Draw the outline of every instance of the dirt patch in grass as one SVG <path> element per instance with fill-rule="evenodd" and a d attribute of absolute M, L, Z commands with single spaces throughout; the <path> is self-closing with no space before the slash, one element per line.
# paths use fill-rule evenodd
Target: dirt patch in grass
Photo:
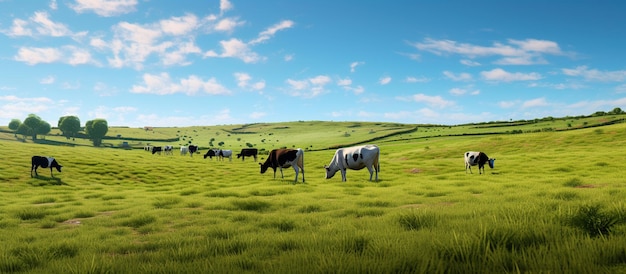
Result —
<path fill-rule="evenodd" d="M 81 224 L 82 223 L 80 219 L 71 219 L 64 221 L 63 224 L 74 226 L 77 226 Z"/>
<path fill-rule="evenodd" d="M 586 185 L 582 185 L 576 186 L 573 188 L 595 188 L 596 186 L 588 184 Z"/>
<path fill-rule="evenodd" d="M 423 170 L 417 168 L 413 168 L 406 171 L 409 173 L 415 174 L 417 173 L 421 173 Z"/>

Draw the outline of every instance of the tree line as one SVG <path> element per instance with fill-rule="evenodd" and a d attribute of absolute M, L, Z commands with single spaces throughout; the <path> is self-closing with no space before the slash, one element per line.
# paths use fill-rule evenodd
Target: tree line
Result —
<path fill-rule="evenodd" d="M 92 141 L 94 146 L 100 146 L 103 138 L 108 131 L 108 122 L 104 119 L 96 119 L 87 121 L 84 127 L 81 127 L 80 119 L 76 116 L 64 116 L 59 118 L 57 126 L 64 136 L 68 139 L 73 139 L 79 135 L 82 132 Z M 23 122 L 18 119 L 12 119 L 8 126 L 9 129 L 14 131 L 15 135 L 19 134 L 24 136 L 24 140 L 28 135 L 34 141 L 36 141 L 38 135 L 45 135 L 51 132 L 51 125 L 40 117 L 34 114 L 29 114 L 24 120 Z"/>

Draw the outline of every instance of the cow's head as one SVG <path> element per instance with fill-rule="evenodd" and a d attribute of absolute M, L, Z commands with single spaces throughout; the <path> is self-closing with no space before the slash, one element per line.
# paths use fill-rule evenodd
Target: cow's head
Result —
<path fill-rule="evenodd" d="M 488 161 L 489 166 L 492 170 L 494 167 L 494 163 L 496 159 L 494 158 L 490 158 Z"/>
<path fill-rule="evenodd" d="M 263 174 L 266 172 L 269 166 L 270 165 L 267 165 L 263 163 L 259 163 L 260 167 L 260 173 Z"/>
<path fill-rule="evenodd" d="M 325 179 L 329 179 L 333 177 L 337 171 L 337 169 L 332 169 L 327 165 L 324 166 L 325 170 L 325 175 L 326 173 Z"/>

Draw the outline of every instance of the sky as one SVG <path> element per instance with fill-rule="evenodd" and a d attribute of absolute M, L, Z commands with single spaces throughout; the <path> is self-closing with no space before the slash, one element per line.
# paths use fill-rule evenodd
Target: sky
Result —
<path fill-rule="evenodd" d="M 363 121 L 444 125 L 584 115 L 626 107 L 626 1 L 534 0 L 521 1 L 481 0 L 396 0 L 392 1 L 358 0 L 69 0 L 0 0 L 0 125 L 7 126 L 12 119 L 24 120 L 31 112 L 56 127 L 61 116 L 77 115 L 82 123 L 98 118 L 106 119 L 109 126 L 152 127 L 176 127 L 299 121 Z"/>

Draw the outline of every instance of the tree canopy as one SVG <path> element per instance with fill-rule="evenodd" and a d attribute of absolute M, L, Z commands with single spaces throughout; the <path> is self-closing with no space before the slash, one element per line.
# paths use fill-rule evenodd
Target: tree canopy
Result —
<path fill-rule="evenodd" d="M 49 123 L 43 120 L 38 116 L 34 114 L 29 114 L 28 116 L 20 126 L 18 126 L 17 133 L 30 136 L 32 137 L 32 140 L 37 140 L 37 135 L 39 134 L 41 135 L 49 133 L 51 131 L 51 127 Z"/>
<path fill-rule="evenodd" d="M 64 136 L 68 139 L 75 137 L 77 133 L 81 130 L 80 121 L 80 119 L 76 116 L 64 116 L 59 118 L 58 125 L 59 130 L 61 130 Z"/>
<path fill-rule="evenodd" d="M 102 142 L 102 138 L 105 136 L 108 131 L 108 124 L 106 120 L 104 119 L 93 119 L 95 120 L 90 120 L 86 122 L 85 127 L 86 134 L 89 136 L 95 146 L 100 146 Z"/>

